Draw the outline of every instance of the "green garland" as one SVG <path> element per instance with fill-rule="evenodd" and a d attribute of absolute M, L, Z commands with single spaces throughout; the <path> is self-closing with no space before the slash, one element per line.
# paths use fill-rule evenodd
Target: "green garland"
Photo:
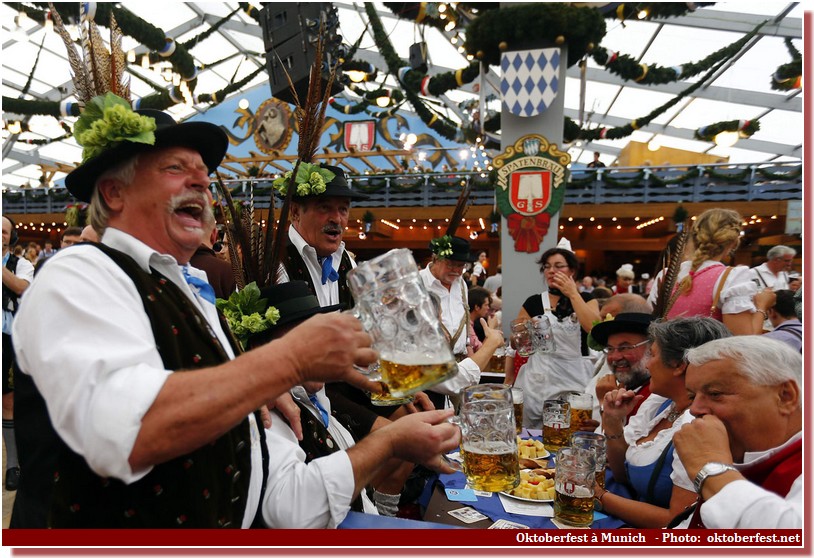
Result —
<path fill-rule="evenodd" d="M 389 40 L 373 3 L 367 2 L 365 8 L 373 33 L 375 43 L 386 62 L 390 73 L 397 76 L 399 69 L 405 66 L 404 62 L 400 59 Z M 405 95 L 417 114 L 425 124 L 445 138 L 451 140 L 456 137 L 458 128 L 454 123 L 443 117 L 430 111 L 415 92 L 405 88 Z"/>
<path fill-rule="evenodd" d="M 469 24 L 466 31 L 466 38 L 464 46 L 467 52 L 487 64 L 500 65 L 501 53 L 505 50 L 516 50 L 528 47 L 530 45 L 557 44 L 558 38 L 568 44 L 568 66 L 575 64 L 605 36 L 606 31 L 605 20 L 597 10 L 567 3 L 530 3 L 485 12 Z"/>
<path fill-rule="evenodd" d="M 704 171 L 709 177 L 714 178 L 728 182 L 736 183 L 737 182 L 742 182 L 751 172 L 749 168 L 743 170 L 739 172 L 730 174 L 724 173 L 719 172 L 712 168 L 709 168 Z"/>
<path fill-rule="evenodd" d="M 439 96 L 450 90 L 458 88 L 465 84 L 471 83 L 480 73 L 480 66 L 479 62 L 473 62 L 465 68 L 435 75 L 429 79 L 426 89 L 429 94 L 435 96 Z M 421 92 L 421 86 L 426 76 L 426 73 L 414 70 L 409 70 L 402 76 L 401 81 L 405 88 L 417 93 Z"/>
<path fill-rule="evenodd" d="M 758 120 L 751 121 L 747 120 L 733 120 L 720 122 L 702 127 L 695 131 L 694 138 L 704 141 L 714 141 L 715 136 L 722 132 L 738 132 L 741 137 L 750 137 L 761 128 Z"/>
<path fill-rule="evenodd" d="M 777 173 L 761 168 L 756 169 L 758 174 L 770 180 L 787 180 L 802 177 L 802 164 L 793 170 L 786 173 Z"/>
<path fill-rule="evenodd" d="M 645 175 L 644 171 L 639 171 L 635 176 L 625 180 L 615 179 L 610 176 L 610 173 L 602 173 L 602 181 L 610 186 L 623 187 L 632 187 L 640 185 Z"/>
<path fill-rule="evenodd" d="M 699 173 L 697 168 L 693 168 L 682 174 L 672 179 L 663 179 L 654 173 L 651 173 L 649 178 L 654 185 L 661 186 L 680 184 L 690 179 L 697 177 Z"/>
<path fill-rule="evenodd" d="M 802 54 L 796 49 L 792 43 L 791 38 L 786 38 L 785 43 L 788 51 L 792 58 L 792 62 L 787 63 L 780 66 L 772 77 L 771 86 L 773 90 L 786 91 L 802 88 Z"/>
<path fill-rule="evenodd" d="M 690 62 L 675 67 L 663 67 L 656 65 L 648 65 L 639 63 L 635 57 L 627 55 L 620 55 L 601 46 L 594 49 L 591 54 L 593 58 L 599 65 L 607 67 L 610 72 L 618 75 L 626 80 L 632 80 L 642 84 L 656 84 L 669 83 L 695 76 L 707 70 L 720 61 L 730 59 L 765 25 L 766 20 L 756 26 L 752 31 L 733 43 L 716 51 L 700 61 L 694 63 Z"/>
<path fill-rule="evenodd" d="M 260 9 L 257 8 L 249 3 L 245 2 L 238 2 L 238 5 L 243 12 L 248 16 L 256 21 L 256 22 L 261 23 L 260 14 Z"/>
<path fill-rule="evenodd" d="M 616 18 L 623 21 L 629 19 L 637 19 L 640 12 L 645 10 L 646 14 L 644 20 L 662 19 L 664 18 L 682 16 L 695 9 L 691 10 L 686 2 L 676 3 L 663 2 L 647 3 L 637 3 L 623 3 L 618 5 L 615 11 L 610 11 L 605 14 L 605 18 Z M 694 3 L 696 8 L 702 6 L 715 4 L 713 2 L 701 2 Z"/>

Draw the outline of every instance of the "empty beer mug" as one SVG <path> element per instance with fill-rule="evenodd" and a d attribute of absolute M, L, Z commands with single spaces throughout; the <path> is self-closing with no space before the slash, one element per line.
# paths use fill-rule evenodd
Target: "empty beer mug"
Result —
<path fill-rule="evenodd" d="M 525 357 L 529 356 L 534 353 L 534 348 L 529 320 L 525 319 L 516 319 L 511 322 L 511 332 L 510 337 L 511 347 L 516 350 L 518 355 Z"/>
<path fill-rule="evenodd" d="M 532 318 L 530 325 L 533 348 L 535 352 L 546 353 L 552 352 L 556 349 L 552 326 L 549 317 L 544 315 L 539 315 Z"/>
<path fill-rule="evenodd" d="M 445 337 L 430 297 L 419 275 L 417 266 L 410 251 L 406 249 L 394 249 L 376 258 L 362 263 L 347 274 L 348 282 L 356 303 L 354 311 L 373 340 L 373 348 L 380 353 L 379 370 L 382 381 L 388 385 L 392 397 L 405 397 L 446 380 L 457 372 L 457 365 Z"/>
<path fill-rule="evenodd" d="M 486 384 L 465 389 L 460 412 L 452 422 L 459 424 L 461 431 L 461 456 L 468 485 L 475 490 L 498 492 L 510 490 L 520 483 L 519 462 L 512 396 L 510 386 L 490 387 L 486 389 L 473 389 L 491 385 Z"/>
<path fill-rule="evenodd" d="M 593 513 L 594 505 L 593 501 L 595 470 L 595 459 L 593 451 L 581 448 L 567 447 L 558 451 L 556 460 L 555 481 L 554 519 L 566 524 L 581 527 L 590 526 L 593 520 Z"/>
<path fill-rule="evenodd" d="M 595 460 L 596 483 L 603 488 L 605 488 L 605 479 L 607 459 L 606 446 L 606 439 L 604 435 L 599 433 L 579 431 L 573 433 L 571 439 L 571 446 L 590 450 L 594 452 Z"/>

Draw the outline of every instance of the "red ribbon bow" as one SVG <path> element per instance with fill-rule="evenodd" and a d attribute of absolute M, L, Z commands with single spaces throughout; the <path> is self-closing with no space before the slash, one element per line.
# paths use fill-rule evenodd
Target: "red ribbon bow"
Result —
<path fill-rule="evenodd" d="M 514 213 L 507 216 L 507 221 L 510 234 L 515 241 L 515 250 L 518 252 L 534 253 L 538 251 L 541 243 L 549 228 L 550 220 L 550 214 L 546 213 L 542 213 L 532 216 L 525 216 Z"/>

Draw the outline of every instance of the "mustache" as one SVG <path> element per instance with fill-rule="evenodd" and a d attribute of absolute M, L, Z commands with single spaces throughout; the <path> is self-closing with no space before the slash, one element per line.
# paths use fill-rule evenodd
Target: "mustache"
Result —
<path fill-rule="evenodd" d="M 341 226 L 337 224 L 329 223 L 323 227 L 322 232 L 328 234 L 342 234 L 343 230 Z"/>
<path fill-rule="evenodd" d="M 204 193 L 188 192 L 174 197 L 170 199 L 169 210 L 173 213 L 185 205 L 191 204 L 200 205 L 202 209 L 201 219 L 203 224 L 208 227 L 215 225 L 215 218 L 213 209 L 209 201 L 209 197 Z"/>

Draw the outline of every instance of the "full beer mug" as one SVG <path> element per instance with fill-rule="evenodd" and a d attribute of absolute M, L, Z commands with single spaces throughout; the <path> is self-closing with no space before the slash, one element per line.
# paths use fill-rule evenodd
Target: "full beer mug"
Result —
<path fill-rule="evenodd" d="M 593 520 L 593 513 L 594 505 L 593 500 L 595 472 L 595 460 L 593 451 L 581 448 L 568 447 L 557 451 L 555 480 L 554 519 L 568 525 L 583 527 L 590 526 Z"/>
<path fill-rule="evenodd" d="M 572 447 L 587 449 L 594 452 L 595 460 L 595 474 L 596 482 L 600 487 L 605 488 L 605 480 L 607 459 L 606 444 L 606 439 L 603 434 L 592 432 L 579 431 L 572 434 L 571 443 Z"/>
<path fill-rule="evenodd" d="M 567 397 L 570 407 L 571 414 L 570 425 L 572 432 L 576 431 L 584 424 L 592 420 L 593 412 L 593 396 L 588 393 L 570 393 Z"/>
<path fill-rule="evenodd" d="M 348 273 L 347 279 L 356 304 L 354 311 L 373 340 L 373 348 L 380 353 L 379 370 L 382 380 L 389 388 L 392 397 L 406 397 L 446 380 L 457 372 L 457 365 L 440 325 L 435 308 L 419 275 L 416 263 L 409 249 L 395 249 L 362 264 Z"/>
<path fill-rule="evenodd" d="M 543 442 L 546 448 L 552 453 L 568 445 L 570 441 L 570 422 L 571 416 L 569 403 L 559 399 L 545 400 L 543 408 Z"/>
<path fill-rule="evenodd" d="M 411 403 L 415 398 L 412 396 L 396 397 L 391 394 L 388 385 L 381 380 L 381 376 L 379 371 L 380 367 L 378 362 L 369 365 L 367 373 L 371 380 L 378 381 L 382 390 L 381 393 L 369 392 L 368 395 L 373 406 L 397 406 Z"/>
<path fill-rule="evenodd" d="M 453 418 L 452 422 L 457 423 L 461 429 L 461 455 L 463 462 L 463 469 L 470 487 L 475 490 L 494 492 L 509 491 L 520 483 L 519 462 L 512 395 L 510 386 L 499 384 L 484 384 L 466 387 L 463 391 L 462 403 L 459 415 Z"/>

